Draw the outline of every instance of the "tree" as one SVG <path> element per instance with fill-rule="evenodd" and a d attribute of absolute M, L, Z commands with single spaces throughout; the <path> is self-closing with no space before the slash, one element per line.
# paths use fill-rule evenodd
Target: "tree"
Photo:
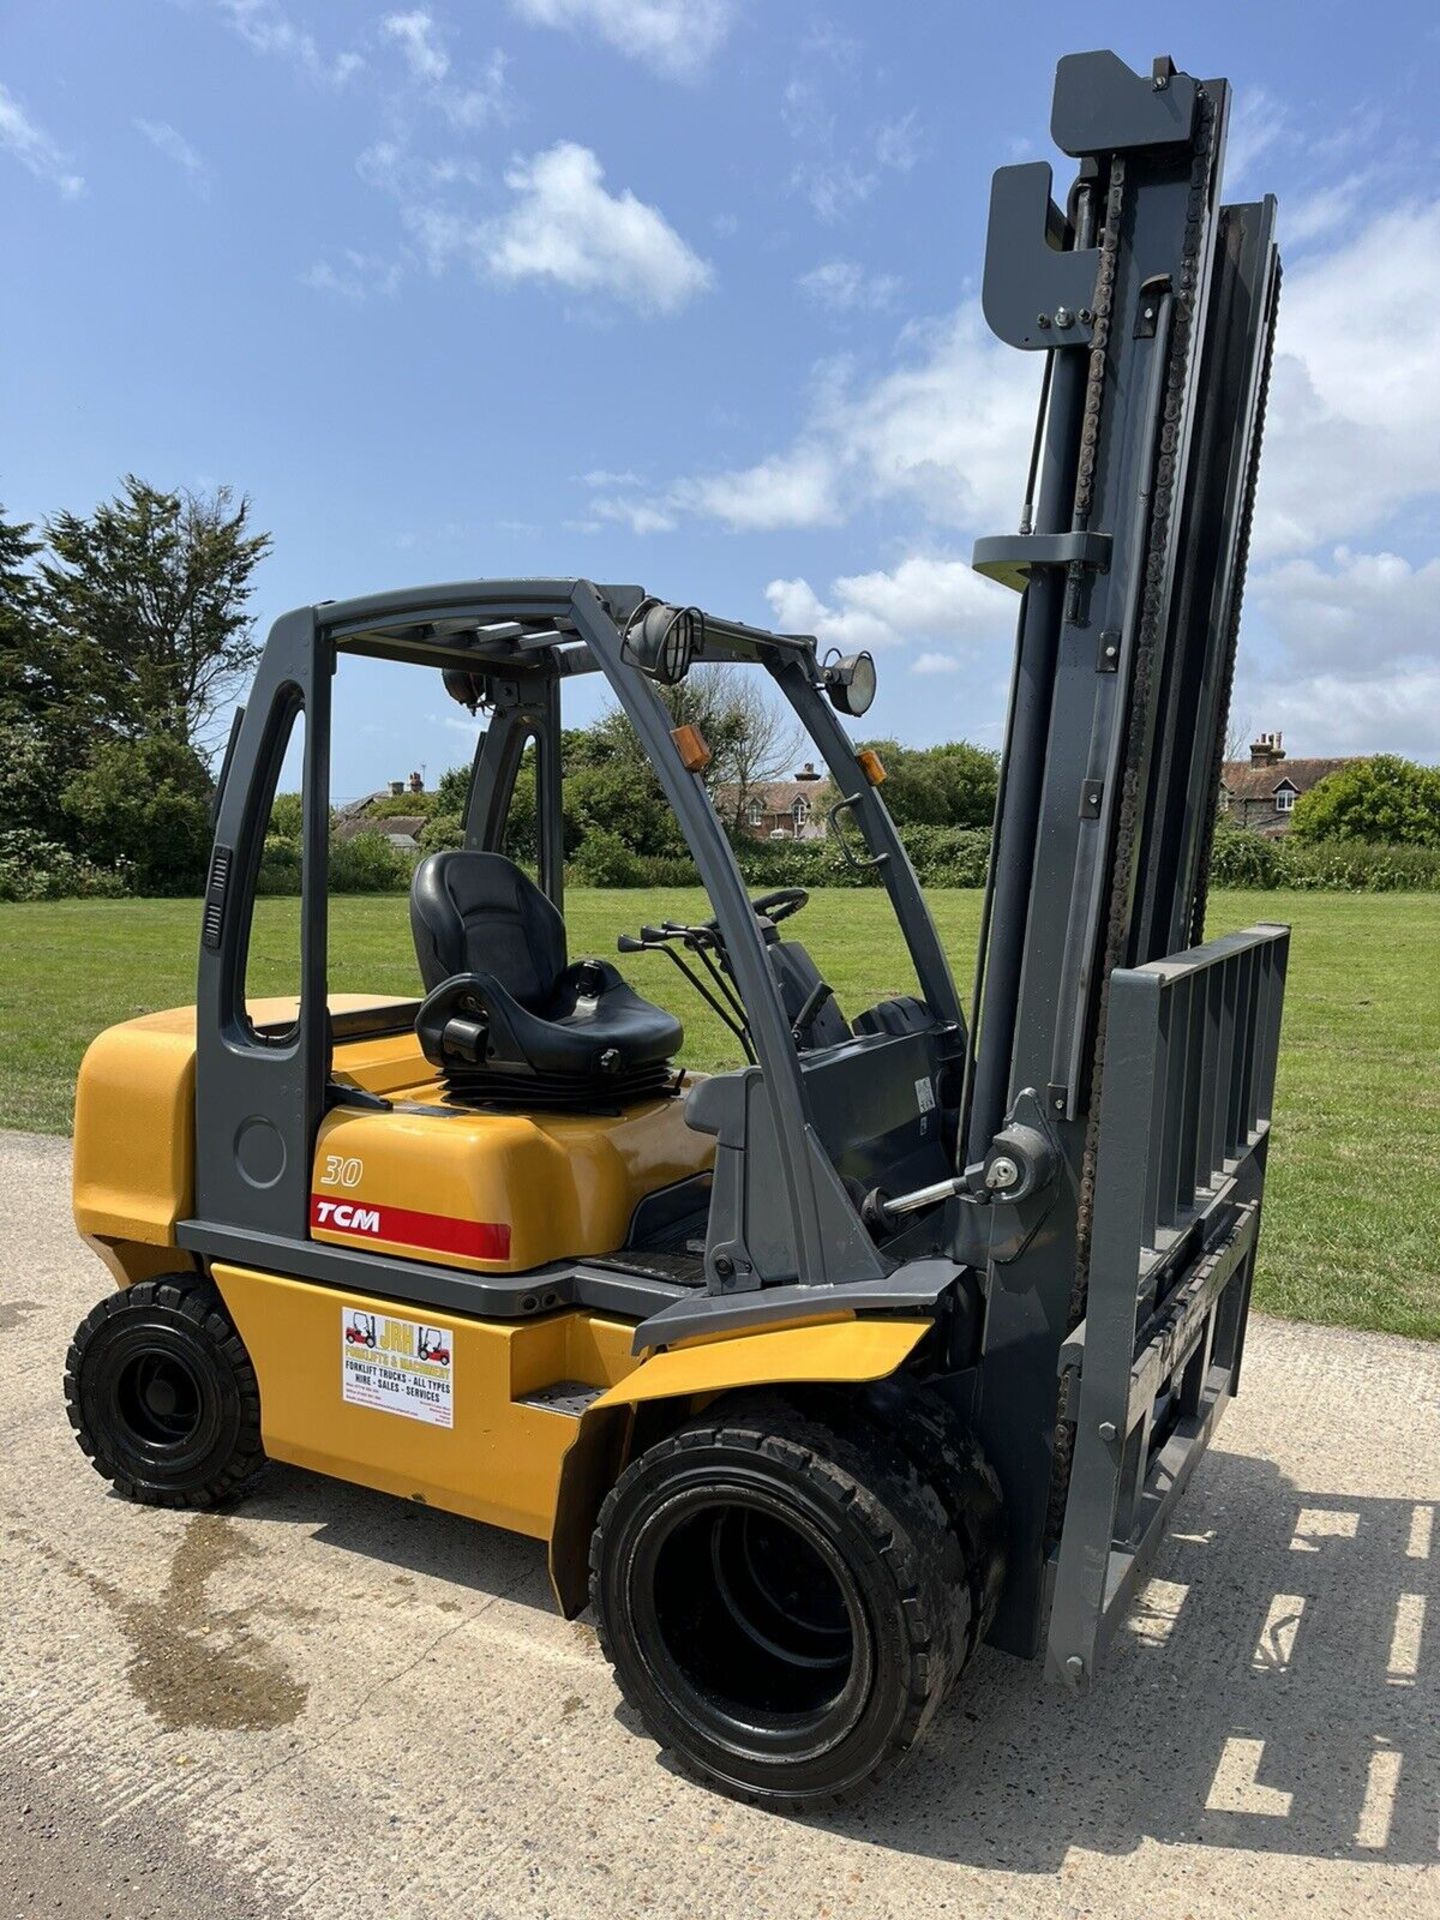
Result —
<path fill-rule="evenodd" d="M 715 754 L 713 790 L 724 789 L 724 825 L 737 832 L 753 791 L 793 769 L 802 735 L 790 709 L 771 691 L 768 676 L 754 667 L 718 666 L 703 670 L 711 676 L 708 691 L 714 710 Z"/>
<path fill-rule="evenodd" d="M 473 769 L 472 763 L 467 762 L 448 769 L 439 779 L 434 798 L 434 815 L 454 814 L 463 816 L 468 801 Z"/>
<path fill-rule="evenodd" d="M 250 500 L 222 486 L 209 495 L 161 491 L 129 474 L 115 499 L 101 504 L 89 518 L 62 512 L 47 524 L 52 556 L 41 564 L 45 612 L 67 649 L 80 648 L 91 664 L 90 703 L 102 703 L 106 730 L 131 739 L 159 732 L 196 748 L 206 745 L 211 721 L 238 681 L 254 666 L 259 654 L 247 608 L 253 570 L 271 545 L 269 534 L 250 532 Z"/>
<path fill-rule="evenodd" d="M 992 822 L 997 790 L 999 755 L 961 740 L 921 749 L 905 747 L 890 739 L 864 743 L 878 754 L 887 772 L 882 796 L 898 826 L 928 825 L 948 827 L 988 828 Z"/>
<path fill-rule="evenodd" d="M 728 826 L 737 828 L 752 790 L 792 767 L 801 735 L 761 668 L 736 664 L 699 664 L 674 687 L 656 687 L 673 727 L 692 724 L 700 731 L 713 756 L 703 778 L 717 803 L 723 794 L 722 816 Z M 565 767 L 620 762 L 649 783 L 657 804 L 663 805 L 657 783 L 626 715 L 614 707 L 581 736 L 565 735 Z"/>
<path fill-rule="evenodd" d="M 206 768 L 192 747 L 172 735 L 158 734 L 138 741 L 112 740 L 99 745 L 86 768 L 72 777 L 61 798 L 84 852 L 100 864 L 121 869 L 132 892 L 143 894 L 196 894 L 202 889 L 211 836 L 210 809 L 213 787 Z"/>
<path fill-rule="evenodd" d="M 0 505 L 0 720 L 11 722 L 39 711 L 45 689 L 34 685 L 35 675 L 31 663 L 39 617 L 37 584 L 29 564 L 42 545 L 29 537 L 33 530 L 31 524 L 8 521 Z"/>
<path fill-rule="evenodd" d="M 1440 768 L 1423 766 L 1394 755 L 1383 754 L 1344 765 L 1297 800 L 1293 812 L 1291 834 L 1299 842 L 1344 841 L 1416 846 L 1440 846 Z"/>
<path fill-rule="evenodd" d="M 59 801 L 60 789 L 80 758 L 86 741 L 71 699 L 83 664 L 73 653 L 67 658 L 45 618 L 31 561 L 41 548 L 29 524 L 7 521 L 0 507 L 0 830 L 28 829 L 53 839 L 65 831 Z"/>

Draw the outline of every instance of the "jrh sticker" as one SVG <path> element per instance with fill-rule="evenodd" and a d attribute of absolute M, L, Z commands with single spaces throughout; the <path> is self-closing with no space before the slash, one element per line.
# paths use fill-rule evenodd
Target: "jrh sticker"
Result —
<path fill-rule="evenodd" d="M 341 1306 L 342 1398 L 349 1403 L 447 1428 L 452 1427 L 453 1335 L 450 1329 Z"/>

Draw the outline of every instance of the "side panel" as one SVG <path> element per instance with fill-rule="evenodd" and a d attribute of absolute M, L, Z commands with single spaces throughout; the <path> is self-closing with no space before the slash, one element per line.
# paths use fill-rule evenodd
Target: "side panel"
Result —
<path fill-rule="evenodd" d="M 174 1225 L 193 1211 L 195 1011 L 192 1007 L 151 1014 L 105 1030 L 88 1047 L 77 1080 L 72 1182 L 73 1211 L 77 1228 L 86 1238 L 172 1246 Z"/>
<path fill-rule="evenodd" d="M 146 1275 L 191 1266 L 190 1256 L 176 1249 L 175 1226 L 195 1210 L 195 1100 L 196 1008 L 184 1007 L 147 1014 L 102 1031 L 87 1050 L 77 1079 L 71 1203 L 78 1231 L 109 1259 L 104 1249 L 123 1248 L 116 1276 L 123 1284 Z M 265 998 L 251 1003 L 256 1022 L 281 1024 L 295 1019 L 295 999 Z M 329 1003 L 333 1014 L 358 1013 L 390 1004 L 371 995 L 335 995 Z M 150 1246 L 165 1258 L 148 1260 L 139 1250 Z"/>
<path fill-rule="evenodd" d="M 646 1195 L 704 1172 L 713 1160 L 713 1143 L 686 1127 L 682 1101 L 670 1098 L 612 1115 L 381 1111 L 333 1108 L 319 1126 L 311 1191 L 311 1237 L 317 1241 L 397 1254 L 477 1272 L 521 1272 L 567 1258 L 608 1255 L 623 1246 L 633 1210 Z"/>
<path fill-rule="evenodd" d="M 487 1322 L 452 1316 L 439 1330 L 448 1336 L 449 1427 L 353 1403 L 342 1397 L 345 1330 L 354 1315 L 432 1323 L 433 1311 L 217 1263 L 212 1272 L 255 1365 L 260 1384 L 264 1444 L 271 1457 L 542 1539 L 549 1538 L 562 1459 L 577 1433 L 574 1416 L 525 1403 L 520 1397 L 565 1380 L 603 1389 L 637 1365 L 629 1353 L 632 1328 L 580 1314 L 557 1315 L 542 1321 Z"/>

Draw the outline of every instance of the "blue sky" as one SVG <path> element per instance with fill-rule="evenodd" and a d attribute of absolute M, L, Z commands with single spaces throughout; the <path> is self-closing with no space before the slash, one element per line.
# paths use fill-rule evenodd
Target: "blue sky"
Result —
<path fill-rule="evenodd" d="M 1163 49 L 1189 71 L 1228 75 L 1239 93 L 1227 179 L 1232 197 L 1279 194 L 1287 278 L 1235 720 L 1284 732 L 1292 754 L 1398 749 L 1440 758 L 1440 216 L 1433 199 L 1438 32 L 1420 7 L 1334 3 L 1092 8 L 1078 27 L 1049 8 L 719 0 L 520 0 L 380 6 L 291 0 L 8 0 L 0 56 L 0 218 L 4 261 L 0 497 L 23 518 L 94 505 L 130 469 L 159 484 L 245 489 L 276 544 L 257 581 L 262 625 L 289 605 L 421 581 L 490 574 L 585 573 L 876 650 L 882 691 L 867 729 L 917 740 L 1000 737 L 1014 601 L 964 568 L 973 536 L 1012 527 L 1023 477 L 1037 367 L 989 341 L 974 305 L 991 169 L 1013 158 L 1046 156 L 1053 67 L 1077 34 L 1142 66 Z M 336 793 L 457 759 L 464 731 L 428 682 L 353 664 Z"/>

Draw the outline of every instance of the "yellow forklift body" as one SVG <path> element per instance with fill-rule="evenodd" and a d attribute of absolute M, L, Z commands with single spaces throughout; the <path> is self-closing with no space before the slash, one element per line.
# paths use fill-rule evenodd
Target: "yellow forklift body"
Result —
<path fill-rule="evenodd" d="M 610 1254 L 625 1244 L 631 1215 L 645 1196 L 709 1170 L 714 1142 L 686 1127 L 680 1099 L 662 1097 L 609 1114 L 450 1111 L 445 1119 L 396 1107 L 388 1112 L 336 1107 L 319 1126 L 311 1199 L 311 1234 L 317 1241 L 381 1251 L 474 1271 L 521 1273 L 560 1259 Z M 441 1103 L 442 1089 L 429 1089 L 434 1105 Z"/>
<path fill-rule="evenodd" d="M 187 1007 L 145 1015 L 102 1031 L 86 1052 L 77 1082 L 73 1160 L 73 1202 L 77 1228 L 103 1254 L 112 1242 L 171 1247 L 176 1223 L 193 1209 L 195 1042 L 195 1008 Z"/>
<path fill-rule="evenodd" d="M 839 1321 L 763 1330 L 692 1344 L 642 1361 L 631 1352 L 634 1328 L 581 1310 L 526 1320 L 484 1321 L 216 1262 L 211 1272 L 257 1371 L 264 1449 L 273 1458 L 551 1541 L 567 1454 L 584 1431 L 644 1400 L 671 1399 L 690 1407 L 735 1386 L 801 1381 L 861 1381 L 886 1376 L 902 1363 L 932 1324 L 929 1320 Z M 583 1415 L 541 1403 L 541 1396 L 562 1386 L 575 1394 L 601 1389 Z M 624 1451 L 593 1494 L 596 1506 Z M 428 1361 L 422 1334 L 445 1359 Z M 389 1375 L 389 1391 L 373 1386 L 375 1374 Z"/>
<path fill-rule="evenodd" d="M 402 1033 L 338 1043 L 333 1053 L 336 1080 L 396 1101 L 391 1111 L 334 1107 L 319 1129 L 312 1186 L 311 1229 L 315 1239 L 476 1271 L 518 1273 L 560 1258 L 604 1255 L 623 1246 L 634 1209 L 646 1195 L 709 1170 L 715 1143 L 685 1126 L 681 1099 L 654 1099 L 607 1114 L 485 1112 L 447 1107 L 444 1119 L 406 1107 L 445 1107 L 445 1092 L 408 1027 Z M 87 1051 L 78 1080 L 73 1180 L 76 1226 L 124 1284 L 194 1264 L 175 1247 L 175 1225 L 194 1211 L 194 1007 L 148 1014 L 104 1031 Z M 250 1003 L 254 1022 L 281 1024 L 296 1013 L 296 1001 L 276 998 Z M 332 995 L 332 1013 L 368 1011 L 395 1004 L 385 996 Z"/>
<path fill-rule="evenodd" d="M 577 1431 L 574 1416 L 526 1403 L 526 1397 L 562 1380 L 606 1388 L 639 1364 L 630 1354 L 633 1328 L 574 1311 L 532 1320 L 483 1321 L 218 1263 L 211 1270 L 255 1367 L 260 1386 L 263 1442 L 269 1456 L 546 1540 L 549 1536 L 561 1461 Z M 409 1413 L 393 1411 L 403 1397 L 369 1394 L 363 1372 L 383 1366 L 390 1354 L 410 1385 L 436 1395 Z M 442 1367 L 416 1359 L 410 1330 L 421 1325 L 445 1338 L 448 1362 Z M 376 1349 L 345 1340 L 359 1326 L 375 1323 Z M 387 1404 L 361 1404 L 361 1394 Z"/>

